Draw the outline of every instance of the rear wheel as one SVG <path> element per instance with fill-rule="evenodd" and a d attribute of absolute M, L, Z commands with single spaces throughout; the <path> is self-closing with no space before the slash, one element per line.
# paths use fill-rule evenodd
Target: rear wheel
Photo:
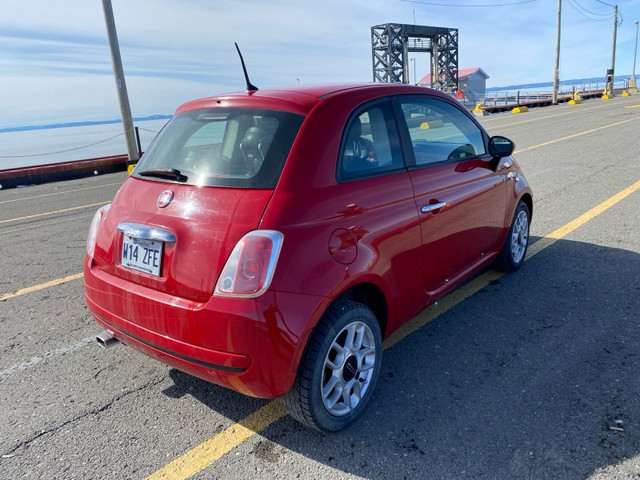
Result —
<path fill-rule="evenodd" d="M 356 302 L 344 300 L 333 304 L 320 321 L 310 340 L 293 386 L 283 398 L 283 402 L 292 417 L 304 424 L 320 430 L 335 431 L 341 430 L 354 421 L 364 410 L 371 399 L 379 373 L 382 348 L 382 337 L 378 322 L 372 311 L 364 305 Z"/>
<path fill-rule="evenodd" d="M 500 270 L 507 272 L 513 272 L 519 269 L 524 260 L 528 245 L 529 239 L 530 214 L 529 209 L 523 201 L 520 201 L 516 209 L 509 232 L 502 249 L 496 261 L 496 267 Z"/>

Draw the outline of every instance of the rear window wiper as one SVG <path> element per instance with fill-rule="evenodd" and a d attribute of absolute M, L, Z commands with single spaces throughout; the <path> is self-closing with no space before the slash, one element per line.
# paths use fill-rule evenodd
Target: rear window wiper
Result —
<path fill-rule="evenodd" d="M 188 178 L 187 176 L 182 174 L 179 169 L 171 168 L 157 168 L 143 171 L 137 174 L 143 176 L 150 177 L 154 177 L 166 179 L 173 180 L 180 182 L 186 182 Z"/>

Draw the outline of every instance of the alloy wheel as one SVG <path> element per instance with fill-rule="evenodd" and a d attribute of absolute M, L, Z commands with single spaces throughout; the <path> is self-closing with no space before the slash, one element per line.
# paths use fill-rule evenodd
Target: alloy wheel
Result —
<path fill-rule="evenodd" d="M 357 321 L 345 326 L 333 341 L 325 358 L 321 382 L 322 402 L 329 413 L 335 416 L 345 416 L 355 409 L 370 388 L 376 359 L 376 347 L 374 334 L 365 323 Z"/>

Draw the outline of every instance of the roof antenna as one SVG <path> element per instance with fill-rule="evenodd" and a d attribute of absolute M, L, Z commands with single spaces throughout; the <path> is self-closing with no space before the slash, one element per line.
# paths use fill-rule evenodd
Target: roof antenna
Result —
<path fill-rule="evenodd" d="M 259 89 L 250 82 L 246 67 L 241 53 L 238 45 L 237 42 L 234 42 L 236 48 L 240 58 L 245 78 L 247 89 L 246 87 L 247 92 L 256 91 Z"/>

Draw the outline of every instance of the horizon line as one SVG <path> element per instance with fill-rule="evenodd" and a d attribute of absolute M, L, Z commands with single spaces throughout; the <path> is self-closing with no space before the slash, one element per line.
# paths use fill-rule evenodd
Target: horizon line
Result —
<path fill-rule="evenodd" d="M 5 127 L 0 127 L 0 133 L 5 133 L 23 131 L 39 130 L 85 126 L 104 125 L 122 123 L 122 119 L 114 119 L 110 120 L 96 120 L 67 122 L 60 122 L 37 125 L 28 125 Z M 160 114 L 140 117 L 135 117 L 131 120 L 139 122 L 153 120 L 170 119 L 174 115 Z"/>

